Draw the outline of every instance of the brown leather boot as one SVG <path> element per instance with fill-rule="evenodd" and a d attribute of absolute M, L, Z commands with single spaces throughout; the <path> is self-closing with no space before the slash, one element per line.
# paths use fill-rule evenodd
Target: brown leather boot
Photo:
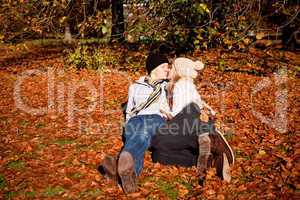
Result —
<path fill-rule="evenodd" d="M 103 174 L 106 178 L 110 179 L 116 183 L 117 183 L 118 179 L 117 172 L 117 160 L 116 156 L 113 156 L 107 155 L 103 160 L 100 165 L 98 169 L 102 175 Z"/>
<path fill-rule="evenodd" d="M 217 176 L 221 178 L 223 180 L 230 182 L 231 178 L 230 167 L 227 157 L 225 153 L 221 154 L 217 154 L 215 157 L 215 165 L 217 173 Z"/>
<path fill-rule="evenodd" d="M 232 165 L 234 164 L 235 159 L 233 151 L 231 147 L 224 136 L 223 135 L 220 131 L 216 130 L 216 132 L 212 134 L 209 135 L 211 140 L 212 150 L 211 148 L 212 153 L 225 153 L 227 157 L 229 164 Z"/>
<path fill-rule="evenodd" d="M 137 192 L 138 188 L 137 189 L 136 177 L 135 173 L 134 160 L 132 156 L 129 152 L 126 151 L 122 151 L 119 157 L 118 161 L 118 165 L 117 169 L 119 177 L 120 177 L 122 186 L 123 189 L 126 194 Z"/>
<path fill-rule="evenodd" d="M 211 143 L 211 153 L 213 154 L 213 158 L 217 173 L 217 174 L 220 178 L 229 182 L 231 178 L 230 171 L 230 165 L 234 165 L 234 154 L 229 144 L 225 138 L 222 133 L 217 130 L 216 129 L 216 133 L 210 134 L 209 136 Z"/>

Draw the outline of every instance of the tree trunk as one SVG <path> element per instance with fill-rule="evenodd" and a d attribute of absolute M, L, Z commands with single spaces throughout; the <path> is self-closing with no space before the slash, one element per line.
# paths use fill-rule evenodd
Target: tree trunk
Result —
<path fill-rule="evenodd" d="M 124 42 L 125 38 L 124 37 L 124 33 L 125 29 L 124 24 L 123 3 L 123 0 L 112 0 L 112 25 L 111 38 L 111 42 L 115 42 L 116 41 L 120 42 Z"/>
<path fill-rule="evenodd" d="M 72 35 L 71 34 L 69 25 L 67 24 L 65 28 L 65 35 L 63 41 L 68 44 L 71 44 L 72 42 Z"/>

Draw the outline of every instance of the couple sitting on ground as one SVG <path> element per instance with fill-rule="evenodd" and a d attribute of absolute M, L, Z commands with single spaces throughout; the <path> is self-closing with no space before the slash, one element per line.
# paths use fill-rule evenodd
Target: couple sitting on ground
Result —
<path fill-rule="evenodd" d="M 129 87 L 128 100 L 126 111 L 126 123 L 124 129 L 124 146 L 118 155 L 114 156 L 106 156 L 102 162 L 101 166 L 105 176 L 116 181 L 120 180 L 123 189 L 125 193 L 137 192 L 137 178 L 142 171 L 144 160 L 144 154 L 147 149 L 151 148 L 153 162 L 157 162 L 169 165 L 177 165 L 189 167 L 196 165 L 200 184 L 204 180 L 206 169 L 213 166 L 216 167 L 217 175 L 226 181 L 230 181 L 229 165 L 234 164 L 234 157 L 233 152 L 223 135 L 215 128 L 213 118 L 215 114 L 213 110 L 202 100 L 193 82 L 197 75 L 197 70 L 203 69 L 203 63 L 186 58 L 176 58 L 172 64 L 171 70 L 169 67 L 168 60 L 164 55 L 157 53 L 149 53 L 146 63 L 148 75 L 137 80 Z M 200 120 L 200 116 L 207 114 L 211 117 L 207 121 Z"/>

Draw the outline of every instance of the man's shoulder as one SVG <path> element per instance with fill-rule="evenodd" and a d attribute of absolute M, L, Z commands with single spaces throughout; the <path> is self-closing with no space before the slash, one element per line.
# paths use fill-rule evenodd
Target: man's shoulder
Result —
<path fill-rule="evenodd" d="M 138 79 L 132 82 L 129 87 L 132 88 L 140 87 L 144 86 L 148 86 L 148 85 L 145 81 L 145 76 L 143 76 Z"/>

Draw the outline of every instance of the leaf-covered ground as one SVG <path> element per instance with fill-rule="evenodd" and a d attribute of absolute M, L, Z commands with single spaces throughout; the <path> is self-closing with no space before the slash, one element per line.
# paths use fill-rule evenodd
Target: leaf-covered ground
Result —
<path fill-rule="evenodd" d="M 120 106 L 126 100 L 129 83 L 141 75 L 141 70 L 131 70 L 123 71 L 111 69 L 104 73 L 84 70 L 78 71 L 65 67 L 60 51 L 53 49 L 35 49 L 24 54 L 22 49 L 14 49 L 6 46 L 1 48 L 0 59 L 0 199 L 297 199 L 300 195 L 299 171 L 300 141 L 299 133 L 300 129 L 300 84 L 299 75 L 300 57 L 297 53 L 274 51 L 266 51 L 251 49 L 245 53 L 214 51 L 194 53 L 193 57 L 207 61 L 207 67 L 198 78 L 197 85 L 202 96 L 218 113 L 218 122 L 226 126 L 227 137 L 235 152 L 236 162 L 232 169 L 232 182 L 228 183 L 221 181 L 214 175 L 215 171 L 211 168 L 207 175 L 207 181 L 203 187 L 198 185 L 195 168 L 185 168 L 151 163 L 150 152 L 146 154 L 145 167 L 139 179 L 139 192 L 128 196 L 124 195 L 120 187 L 107 180 L 98 173 L 97 167 L 106 154 L 116 154 L 122 146 L 121 133 L 123 118 Z M 48 107 L 46 114 L 38 115 L 27 113 L 18 106 L 17 99 L 29 107 L 37 108 Z M 275 127 L 271 127 L 272 122 L 262 122 L 256 113 L 260 113 L 266 118 L 284 120 L 275 123 Z M 145 54 L 131 51 L 128 56 L 136 56 L 142 67 Z M 36 69 L 41 74 L 21 75 L 31 69 Z M 281 79 L 276 79 L 276 74 L 281 74 Z M 88 90 L 84 83 L 95 90 Z M 278 116 L 278 109 L 283 116 Z M 89 113 L 89 106 L 93 108 Z"/>

